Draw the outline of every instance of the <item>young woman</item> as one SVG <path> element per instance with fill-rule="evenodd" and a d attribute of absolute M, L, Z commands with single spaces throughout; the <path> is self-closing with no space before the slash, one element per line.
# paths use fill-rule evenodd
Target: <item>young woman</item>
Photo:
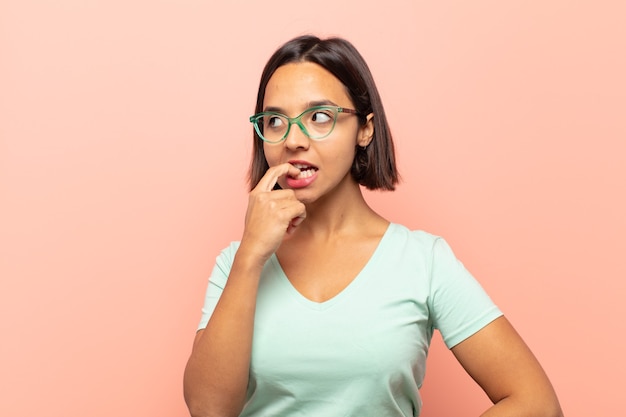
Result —
<path fill-rule="evenodd" d="M 184 376 L 185 397 L 192 416 L 359 416 L 418 416 L 422 405 L 418 390 L 424 378 L 426 357 L 433 330 L 438 329 L 454 355 L 495 404 L 482 416 L 561 416 L 561 410 L 548 378 L 527 346 L 441 238 L 389 222 L 368 207 L 360 188 L 393 190 L 397 180 L 393 144 L 381 101 L 367 65 L 354 47 L 344 39 L 303 36 L 289 41 L 273 54 L 262 73 L 255 113 L 250 119 L 254 126 L 254 152 L 250 173 L 251 188 L 243 236 L 220 253 L 210 278 L 201 322 Z"/>

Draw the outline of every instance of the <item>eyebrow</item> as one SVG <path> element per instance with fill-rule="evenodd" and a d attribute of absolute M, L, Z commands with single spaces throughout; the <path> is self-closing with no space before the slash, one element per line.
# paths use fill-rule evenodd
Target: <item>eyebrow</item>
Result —
<path fill-rule="evenodd" d="M 310 109 L 310 108 L 318 106 L 334 106 L 341 107 L 334 103 L 333 101 L 325 99 L 326 100 L 322 100 L 310 101 L 306 103 L 306 109 Z M 269 106 L 262 110 L 265 112 L 275 112 L 279 113 L 284 114 L 284 109 L 280 107 L 270 106 Z"/>

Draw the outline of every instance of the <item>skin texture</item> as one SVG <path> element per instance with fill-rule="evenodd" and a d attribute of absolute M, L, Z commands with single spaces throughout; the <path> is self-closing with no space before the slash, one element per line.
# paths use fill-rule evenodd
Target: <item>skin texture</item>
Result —
<path fill-rule="evenodd" d="M 547 416 L 562 417 L 562 413 L 556 394 L 540 364 L 522 339 L 505 317 L 500 317 L 464 341 L 452 348 L 452 352 L 467 372 L 483 389 L 495 405 L 484 413 L 481 417 L 510 416 Z"/>
<path fill-rule="evenodd" d="M 264 144 L 265 156 L 270 167 L 293 160 L 302 160 L 319 167 L 317 180 L 308 187 L 294 190 L 296 198 L 309 205 L 322 197 L 330 198 L 348 188 L 354 191 L 354 183 L 349 173 L 354 158 L 356 142 L 362 147 L 370 143 L 373 127 L 370 122 L 361 130 L 358 126 L 358 117 L 340 112 L 335 128 L 330 136 L 321 141 L 311 141 L 297 126 L 293 126 L 284 142 L 277 144 Z M 267 85 L 263 109 L 274 108 L 291 117 L 296 116 L 314 104 L 322 102 L 342 107 L 354 108 L 342 84 L 330 73 L 318 65 L 308 63 L 288 64 L 278 68 Z M 278 183 L 283 188 L 288 188 L 285 178 L 279 178 Z M 306 96 L 292 92 L 309 92 Z M 359 136 L 355 143 L 355 135 L 358 129 Z"/>
<path fill-rule="evenodd" d="M 244 406 L 250 361 L 256 295 L 262 267 L 274 252 L 295 289 L 312 301 L 322 302 L 334 297 L 350 283 L 370 258 L 389 224 L 366 204 L 359 186 L 349 174 L 356 146 L 367 146 L 373 134 L 372 114 L 367 116 L 367 123 L 360 125 L 354 115 L 340 114 L 333 132 L 323 141 L 311 141 L 297 126 L 293 126 L 287 138 L 279 144 L 264 144 L 269 170 L 250 194 L 243 235 L 224 291 L 206 329 L 198 331 L 185 372 L 184 383 L 185 397 L 192 416 L 238 416 Z M 502 317 L 451 349 L 460 363 L 485 391 L 495 405 L 484 413 L 483 417 L 510 416 L 558 417 L 562 415 L 554 390 L 534 356 L 506 319 Z M 273 107 L 292 118 L 319 101 L 329 102 L 342 107 L 353 108 L 344 86 L 330 73 L 315 63 L 290 63 L 277 69 L 267 85 L 263 108 Z M 297 177 L 300 172 L 292 163 L 304 163 L 316 167 L 314 180 L 305 187 L 289 189 L 287 177 Z M 272 190 L 278 182 L 282 190 Z"/>

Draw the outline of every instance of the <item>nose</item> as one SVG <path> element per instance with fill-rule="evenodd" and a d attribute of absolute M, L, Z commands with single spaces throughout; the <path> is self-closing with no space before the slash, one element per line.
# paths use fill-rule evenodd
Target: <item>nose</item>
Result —
<path fill-rule="evenodd" d="M 291 150 L 304 149 L 308 149 L 310 144 L 310 140 L 299 125 L 297 123 L 293 123 L 290 128 L 287 136 L 284 141 L 284 146 Z"/>

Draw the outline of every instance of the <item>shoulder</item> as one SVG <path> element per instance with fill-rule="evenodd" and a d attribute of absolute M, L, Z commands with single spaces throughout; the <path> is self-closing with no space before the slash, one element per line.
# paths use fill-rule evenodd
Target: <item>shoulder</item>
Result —
<path fill-rule="evenodd" d="M 419 250 L 428 253 L 432 253 L 433 249 L 438 243 L 439 241 L 443 241 L 442 237 L 435 235 L 423 230 L 414 230 L 400 224 L 395 223 L 391 223 L 388 232 L 390 244 L 400 246 L 407 246 L 414 250 Z"/>
<path fill-rule="evenodd" d="M 443 237 L 428 232 L 423 230 L 413 230 L 403 225 L 391 223 L 389 231 L 387 243 L 386 247 L 389 249 L 388 256 L 391 256 L 390 252 L 410 263 L 418 262 L 427 268 L 429 277 L 434 272 L 451 269 L 463 269 L 463 265 L 457 257 L 450 246 Z"/>
<path fill-rule="evenodd" d="M 413 230 L 403 225 L 395 223 L 391 223 L 380 245 L 380 253 L 384 257 L 386 265 L 393 265 L 393 270 L 397 273 L 402 270 L 414 275 L 417 270 L 419 275 L 427 277 L 430 276 L 433 263 L 439 257 L 435 255 L 438 250 L 439 242 L 444 240 L 441 237 L 422 230 Z"/>

